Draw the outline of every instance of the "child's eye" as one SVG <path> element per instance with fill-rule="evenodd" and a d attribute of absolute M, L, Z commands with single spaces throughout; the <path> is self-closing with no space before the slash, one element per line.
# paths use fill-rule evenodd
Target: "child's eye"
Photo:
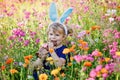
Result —
<path fill-rule="evenodd" d="M 59 34 L 56 34 L 56 36 L 59 36 Z"/>
<path fill-rule="evenodd" d="M 51 32 L 50 35 L 53 35 Z"/>

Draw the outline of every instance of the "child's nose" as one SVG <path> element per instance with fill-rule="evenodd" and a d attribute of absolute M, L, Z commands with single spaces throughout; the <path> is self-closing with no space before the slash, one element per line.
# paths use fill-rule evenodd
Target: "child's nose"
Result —
<path fill-rule="evenodd" d="M 55 35 L 53 35 L 52 38 L 55 38 Z"/>

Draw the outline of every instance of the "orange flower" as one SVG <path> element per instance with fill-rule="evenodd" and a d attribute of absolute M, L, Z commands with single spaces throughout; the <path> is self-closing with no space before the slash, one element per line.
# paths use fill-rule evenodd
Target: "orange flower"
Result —
<path fill-rule="evenodd" d="M 82 44 L 82 47 L 86 47 L 87 43 L 87 42 L 84 41 L 80 44 Z"/>
<path fill-rule="evenodd" d="M 60 78 L 59 77 L 55 77 L 54 80 L 60 80 Z"/>
<path fill-rule="evenodd" d="M 82 39 L 77 41 L 81 44 L 83 42 L 84 42 Z"/>
<path fill-rule="evenodd" d="M 60 74 L 62 75 L 60 76 L 65 77 L 65 73 L 64 72 Z"/>
<path fill-rule="evenodd" d="M 108 62 L 110 61 L 110 58 L 105 58 L 105 61 Z"/>
<path fill-rule="evenodd" d="M 75 50 L 73 49 L 77 46 L 76 45 L 72 45 L 71 49 L 70 47 L 70 52 L 74 52 Z"/>
<path fill-rule="evenodd" d="M 116 8 L 120 9 L 120 5 Z"/>
<path fill-rule="evenodd" d="M 17 73 L 19 72 L 15 69 L 11 69 L 10 72 L 12 74 Z"/>
<path fill-rule="evenodd" d="M 72 66 L 72 63 L 70 62 L 69 61 L 68 66 Z"/>
<path fill-rule="evenodd" d="M 97 77 L 100 77 L 101 75 L 102 74 L 98 71 L 99 72 L 95 72 L 97 73 Z"/>
<path fill-rule="evenodd" d="M 52 49 L 49 49 L 49 52 L 52 53 L 54 52 L 54 49 L 50 48 Z"/>
<path fill-rule="evenodd" d="M 106 68 L 102 68 L 101 71 L 102 74 L 107 73 L 108 73 L 108 72 Z"/>
<path fill-rule="evenodd" d="M 86 34 L 89 34 L 91 32 L 88 30 L 86 30 Z"/>
<path fill-rule="evenodd" d="M 28 64 L 23 64 L 23 67 L 27 67 Z"/>
<path fill-rule="evenodd" d="M 92 26 L 91 29 L 94 30 L 99 30 L 100 28 L 100 26 L 99 26 L 95 25 L 97 26 Z"/>
<path fill-rule="evenodd" d="M 3 65 L 2 65 L 1 68 L 1 70 L 3 70 L 7 67 Z"/>
<path fill-rule="evenodd" d="M 83 50 L 88 51 L 90 49 L 87 47 L 85 48 L 83 48 Z"/>
<path fill-rule="evenodd" d="M 63 51 L 63 54 L 67 54 L 71 51 L 70 50 L 69 48 L 65 48 Z"/>
<path fill-rule="evenodd" d="M 84 66 L 88 67 L 92 66 L 91 62 L 87 62 L 89 61 L 85 62 L 84 61 Z"/>
<path fill-rule="evenodd" d="M 99 51 L 97 56 L 102 56 L 104 55 L 100 52 Z"/>
<path fill-rule="evenodd" d="M 30 60 L 33 56 L 31 55 L 27 55 L 29 56 L 25 56 L 24 59 L 26 59 Z"/>
<path fill-rule="evenodd" d="M 6 64 L 9 64 L 13 62 L 13 58 L 10 58 L 6 60 Z"/>
<path fill-rule="evenodd" d="M 102 60 L 99 60 L 99 64 L 101 64 L 106 61 L 104 59 L 100 59 Z"/>
<path fill-rule="evenodd" d="M 45 74 L 40 74 L 39 76 L 39 80 L 47 80 L 48 79 L 48 75 L 44 73 Z"/>
<path fill-rule="evenodd" d="M 27 59 L 25 59 L 25 63 L 28 64 L 31 62 Z"/>

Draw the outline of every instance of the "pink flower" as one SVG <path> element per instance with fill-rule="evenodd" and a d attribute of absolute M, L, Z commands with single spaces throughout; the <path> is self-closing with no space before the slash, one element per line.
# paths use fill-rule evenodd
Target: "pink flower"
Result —
<path fill-rule="evenodd" d="M 89 9 L 89 6 L 85 6 L 84 9 L 85 14 Z"/>
<path fill-rule="evenodd" d="M 109 76 L 108 75 L 107 73 L 103 73 L 105 74 L 101 74 L 103 75 L 101 76 L 105 78 Z"/>
<path fill-rule="evenodd" d="M 30 17 L 30 15 L 31 13 L 27 11 L 25 11 L 24 14 L 26 19 L 29 19 Z"/>
<path fill-rule="evenodd" d="M 42 23 L 41 25 L 40 23 L 38 27 L 40 28 L 38 29 L 40 29 L 44 28 L 43 27 Z"/>
<path fill-rule="evenodd" d="M 75 55 L 74 58 L 78 64 L 82 59 L 83 58 L 79 55 Z"/>
<path fill-rule="evenodd" d="M 95 78 L 97 75 L 95 69 L 93 69 L 91 70 L 89 75 L 91 76 L 89 77 Z"/>
<path fill-rule="evenodd" d="M 80 29 L 82 27 L 80 25 L 76 25 L 75 28 Z"/>
<path fill-rule="evenodd" d="M 106 63 L 105 67 L 108 71 L 110 68 L 111 67 L 107 64 Z"/>
<path fill-rule="evenodd" d="M 98 65 L 95 70 L 98 72 L 99 71 L 102 69 L 102 65 Z"/>
<path fill-rule="evenodd" d="M 114 36 L 116 39 L 120 39 L 120 32 L 116 32 Z"/>
<path fill-rule="evenodd" d="M 96 50 L 92 52 L 93 57 L 94 56 L 97 56 L 99 52 L 100 51 Z"/>
<path fill-rule="evenodd" d="M 20 27 L 24 26 L 26 24 L 23 22 L 19 22 L 16 24 Z"/>
<path fill-rule="evenodd" d="M 45 42 L 42 46 L 42 47 L 47 48 L 48 46 L 47 42 L 46 44 Z"/>

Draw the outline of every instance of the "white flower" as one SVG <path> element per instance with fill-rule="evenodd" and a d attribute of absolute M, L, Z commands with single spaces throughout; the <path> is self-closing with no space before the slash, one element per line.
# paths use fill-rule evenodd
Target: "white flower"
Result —
<path fill-rule="evenodd" d="M 109 8 L 107 11 L 107 14 L 116 14 L 116 10 L 114 9 L 110 10 Z"/>
<path fill-rule="evenodd" d="M 33 76 L 29 75 L 27 75 L 27 79 L 33 79 Z"/>
<path fill-rule="evenodd" d="M 19 62 L 19 66 L 22 66 L 23 64 L 23 62 Z"/>
<path fill-rule="evenodd" d="M 110 23 L 114 21 L 114 18 L 110 17 L 109 19 Z"/>

